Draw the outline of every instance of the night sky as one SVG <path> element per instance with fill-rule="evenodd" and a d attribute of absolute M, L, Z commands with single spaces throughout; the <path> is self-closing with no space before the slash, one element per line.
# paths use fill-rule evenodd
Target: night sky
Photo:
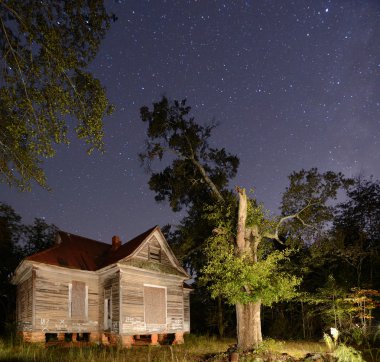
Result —
<path fill-rule="evenodd" d="M 106 153 L 87 156 L 84 145 L 74 139 L 69 147 L 59 146 L 56 158 L 46 161 L 45 169 L 52 192 L 48 192 L 35 185 L 31 193 L 20 193 L 3 184 L 0 189 L 0 200 L 13 206 L 27 224 L 35 217 L 42 217 L 66 231 L 110 243 L 112 235 L 119 235 L 125 241 L 157 224 L 177 223 L 181 216 L 172 212 L 166 204 L 157 204 L 147 185 L 149 176 L 140 165 L 137 154 L 144 150 L 146 125 L 140 121 L 139 108 L 159 100 L 163 95 L 176 99 L 187 98 L 196 120 L 205 123 L 215 120 L 220 123 L 213 136 L 214 144 L 238 155 L 241 162 L 238 174 L 231 184 L 255 189 L 257 198 L 275 214 L 278 210 L 281 196 L 288 182 L 286 177 L 296 169 L 317 167 L 322 171 L 329 170 L 340 171 L 349 176 L 361 175 L 380 177 L 380 0 L 287 1 L 281 0 L 229 1 L 194 0 L 162 1 L 106 1 L 107 8 L 119 18 L 109 31 L 90 69 L 106 87 L 109 98 L 116 108 L 115 112 L 105 120 Z"/>

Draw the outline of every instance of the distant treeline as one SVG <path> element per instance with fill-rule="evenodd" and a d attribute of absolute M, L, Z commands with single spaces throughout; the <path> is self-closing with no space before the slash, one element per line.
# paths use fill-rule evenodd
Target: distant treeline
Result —
<path fill-rule="evenodd" d="M 35 218 L 33 225 L 26 225 L 22 223 L 22 219 L 11 206 L 4 203 L 0 203 L 0 334 L 7 335 L 15 331 L 15 317 L 16 298 L 15 287 L 10 284 L 10 280 L 16 268 L 23 258 L 27 256 L 50 247 L 54 242 L 55 235 L 57 228 L 55 225 L 47 224 L 43 218 Z"/>

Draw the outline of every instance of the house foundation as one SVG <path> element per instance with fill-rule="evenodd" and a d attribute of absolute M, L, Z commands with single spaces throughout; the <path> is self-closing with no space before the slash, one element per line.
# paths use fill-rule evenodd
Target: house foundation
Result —
<path fill-rule="evenodd" d="M 37 332 L 22 331 L 20 334 L 23 341 L 29 343 L 45 343 L 46 339 L 45 334 L 44 332 Z"/>
<path fill-rule="evenodd" d="M 89 341 L 90 343 L 94 343 L 99 344 L 101 338 L 99 333 L 93 332 L 91 332 L 89 336 Z"/>
<path fill-rule="evenodd" d="M 151 334 L 151 340 L 150 345 L 155 346 L 159 345 L 158 338 L 158 334 Z"/>
<path fill-rule="evenodd" d="M 126 335 L 128 336 L 121 336 L 121 345 L 125 348 L 131 348 L 135 341 L 134 337 L 130 335 Z"/>
<path fill-rule="evenodd" d="M 176 331 L 174 340 L 172 344 L 176 345 L 177 344 L 184 344 L 184 332 L 177 332 Z"/>

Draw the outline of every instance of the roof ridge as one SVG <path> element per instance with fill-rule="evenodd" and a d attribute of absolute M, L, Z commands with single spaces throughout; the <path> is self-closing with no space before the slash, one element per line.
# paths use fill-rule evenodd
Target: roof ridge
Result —
<path fill-rule="evenodd" d="M 63 233 L 67 235 L 68 237 L 72 236 L 88 240 L 94 242 L 99 243 L 105 245 L 111 246 L 111 244 L 107 243 L 106 243 L 102 241 L 97 240 L 86 237 L 80 235 L 65 231 L 61 230 L 59 230 L 58 233 Z"/>
<path fill-rule="evenodd" d="M 125 245 L 144 234 L 150 234 L 155 229 L 160 226 L 156 225 L 139 234 L 135 236 L 131 239 L 125 242 L 123 245 Z"/>

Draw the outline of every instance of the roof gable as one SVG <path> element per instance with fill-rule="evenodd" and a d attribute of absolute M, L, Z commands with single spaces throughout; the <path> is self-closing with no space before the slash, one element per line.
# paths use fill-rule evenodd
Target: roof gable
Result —
<path fill-rule="evenodd" d="M 189 278 L 191 278 L 181 265 L 168 244 L 166 240 L 159 227 L 157 226 L 146 236 L 145 240 L 142 240 L 139 246 L 128 256 L 123 259 L 128 260 L 135 259 L 139 258 L 149 260 L 149 256 L 146 257 L 149 252 L 149 248 L 157 249 L 157 247 L 161 247 L 161 262 L 156 262 L 167 266 L 171 266 L 179 272 Z"/>

